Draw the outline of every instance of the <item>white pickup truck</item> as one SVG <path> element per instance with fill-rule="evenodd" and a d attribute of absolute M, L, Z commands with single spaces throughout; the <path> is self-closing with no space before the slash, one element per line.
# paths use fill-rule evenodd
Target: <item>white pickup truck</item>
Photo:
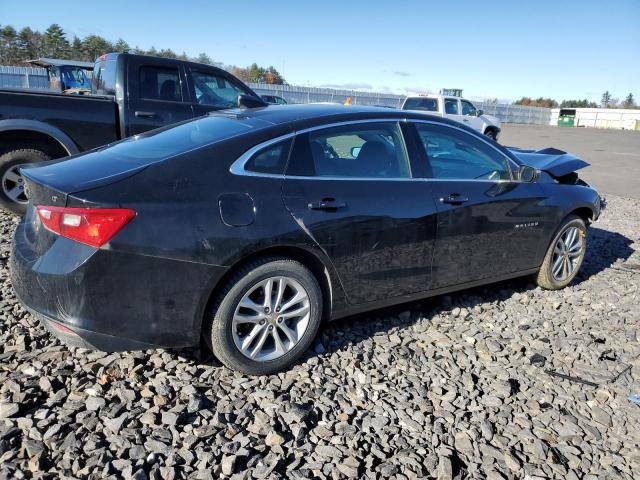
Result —
<path fill-rule="evenodd" d="M 402 106 L 402 110 L 422 111 L 448 118 L 465 124 L 491 138 L 496 141 L 501 130 L 501 123 L 496 117 L 483 114 L 483 111 L 478 109 L 469 101 L 465 99 L 457 97 L 440 95 L 422 95 L 420 96 L 410 96 L 406 98 Z"/>

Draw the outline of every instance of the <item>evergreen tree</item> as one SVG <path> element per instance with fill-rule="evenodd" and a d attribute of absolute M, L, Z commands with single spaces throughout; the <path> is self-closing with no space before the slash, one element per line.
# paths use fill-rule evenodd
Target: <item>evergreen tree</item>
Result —
<path fill-rule="evenodd" d="M 634 98 L 632 93 L 629 93 L 625 99 L 623 104 L 624 108 L 635 108 L 636 106 Z"/>
<path fill-rule="evenodd" d="M 127 52 L 131 49 L 129 45 L 126 41 L 121 38 L 119 38 L 115 43 L 113 46 L 113 51 L 116 52 Z"/>
<path fill-rule="evenodd" d="M 85 37 L 83 41 L 83 58 L 87 61 L 93 62 L 101 55 L 113 51 L 113 45 L 102 37 L 95 35 L 90 35 Z"/>
<path fill-rule="evenodd" d="M 200 53 L 196 59 L 195 60 L 196 62 L 204 64 L 213 64 L 213 62 L 211 58 L 205 53 Z"/>
<path fill-rule="evenodd" d="M 602 96 L 601 101 L 601 106 L 604 108 L 609 108 L 611 105 L 612 101 L 612 97 L 609 91 L 605 91 Z"/>
<path fill-rule="evenodd" d="M 70 45 L 62 28 L 57 24 L 53 24 L 44 32 L 44 56 L 51 58 L 59 58 L 64 59 L 69 58 L 70 50 Z"/>

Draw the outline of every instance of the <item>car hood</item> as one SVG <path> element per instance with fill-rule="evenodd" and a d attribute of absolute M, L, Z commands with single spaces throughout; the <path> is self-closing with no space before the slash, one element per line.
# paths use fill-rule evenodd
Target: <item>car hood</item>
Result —
<path fill-rule="evenodd" d="M 501 124 L 500 120 L 496 117 L 491 115 L 483 114 L 481 116 L 485 123 L 496 126 L 500 128 Z"/>
<path fill-rule="evenodd" d="M 519 161 L 524 164 L 546 172 L 555 177 L 560 177 L 589 166 L 587 162 L 561 150 L 550 148 L 539 150 L 528 150 L 513 148 L 509 148 L 510 152 L 514 154 Z"/>

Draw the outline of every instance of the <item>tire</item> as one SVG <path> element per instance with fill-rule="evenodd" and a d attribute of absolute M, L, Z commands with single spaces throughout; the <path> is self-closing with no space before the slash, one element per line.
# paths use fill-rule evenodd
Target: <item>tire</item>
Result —
<path fill-rule="evenodd" d="M 0 158 L 0 207 L 20 216 L 25 214 L 28 202 L 23 190 L 23 183 L 22 178 L 17 169 L 19 166 L 49 160 L 50 158 L 47 154 L 39 150 L 33 149 L 17 149 L 4 153 Z"/>
<path fill-rule="evenodd" d="M 322 293 L 316 277 L 299 262 L 287 258 L 273 257 L 254 261 L 233 275 L 217 298 L 211 318 L 205 319 L 204 332 L 205 339 L 215 356 L 228 368 L 252 375 L 263 375 L 277 372 L 289 366 L 305 352 L 315 338 L 322 316 Z M 282 296 L 285 300 L 280 303 L 284 310 L 280 314 L 276 313 L 275 307 L 278 302 L 272 299 L 270 303 L 273 308 L 267 316 L 266 307 L 266 286 L 260 286 L 265 282 L 272 282 L 271 290 L 275 290 L 279 284 L 277 278 L 286 278 L 286 287 Z M 297 290 L 308 296 L 302 303 L 294 303 L 285 313 L 284 308 L 294 297 Z M 284 319 L 278 316 L 305 309 L 308 304 L 308 315 Z M 256 317 L 264 316 L 250 323 L 235 323 L 237 318 Z M 259 345 L 263 345 L 254 359 L 247 355 Z M 248 308 L 238 305 L 242 300 L 243 304 L 260 305 L 260 309 Z M 247 353 L 243 353 L 240 346 L 244 342 L 248 342 Z M 280 351 L 285 353 L 278 353 L 276 338 L 280 339 Z M 252 335 L 256 329 L 261 329 L 258 334 Z M 247 302 L 247 296 L 253 303 Z M 284 326 L 289 333 L 285 334 Z"/>
<path fill-rule="evenodd" d="M 587 245 L 587 228 L 584 220 L 576 215 L 569 215 L 562 223 L 549 246 L 539 271 L 536 277 L 536 283 L 541 287 L 545 289 L 554 290 L 564 288 L 574 279 L 580 268 L 584 259 Z M 572 266 L 571 272 L 563 278 L 554 274 L 554 263 L 559 260 L 556 254 L 556 247 L 560 239 L 567 234 L 567 232 L 576 227 L 580 247 L 575 251 L 579 254 L 574 259 L 570 259 Z"/>
<path fill-rule="evenodd" d="M 490 138 L 495 141 L 497 141 L 497 134 L 495 130 L 491 128 L 487 128 L 489 129 L 485 130 L 484 135 Z"/>

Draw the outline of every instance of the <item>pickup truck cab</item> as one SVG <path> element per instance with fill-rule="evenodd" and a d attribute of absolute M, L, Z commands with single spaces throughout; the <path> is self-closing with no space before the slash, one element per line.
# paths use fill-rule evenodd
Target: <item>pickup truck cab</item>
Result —
<path fill-rule="evenodd" d="M 482 110 L 478 109 L 468 100 L 459 97 L 439 95 L 422 95 L 418 96 L 410 96 L 405 99 L 402 106 L 402 110 L 422 111 L 448 118 L 465 124 L 472 128 L 497 141 L 498 136 L 501 130 L 501 123 L 496 117 L 484 114 Z"/>
<path fill-rule="evenodd" d="M 61 93 L 26 90 L 0 90 L 0 206 L 21 215 L 26 210 L 27 198 L 19 168 L 31 163 L 69 156 L 156 128 L 207 114 L 211 111 L 239 107 L 256 107 L 267 105 L 255 92 L 228 72 L 213 66 L 171 59 L 121 53 L 113 53 L 100 56 L 95 62 L 90 95 L 65 95 Z"/>

